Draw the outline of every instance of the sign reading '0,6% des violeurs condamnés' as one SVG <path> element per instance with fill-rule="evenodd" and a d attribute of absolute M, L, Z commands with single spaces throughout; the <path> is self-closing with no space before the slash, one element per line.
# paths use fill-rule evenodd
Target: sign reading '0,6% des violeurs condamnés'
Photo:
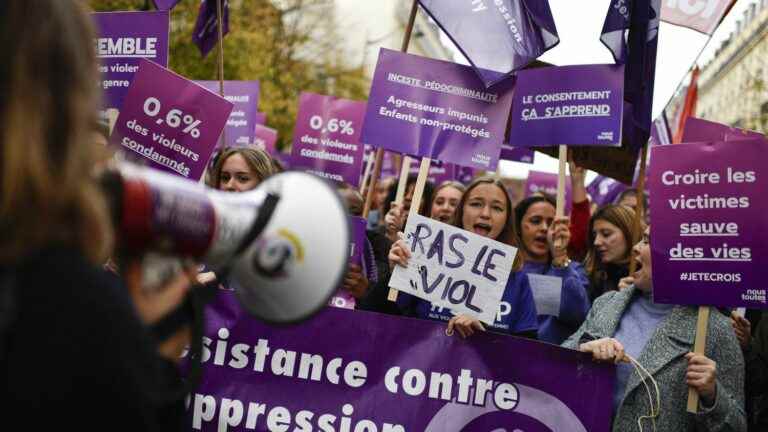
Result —
<path fill-rule="evenodd" d="M 111 143 L 121 149 L 130 158 L 155 168 L 197 180 L 201 177 L 229 115 L 233 107 L 232 103 L 191 81 L 147 60 L 141 60 L 139 68 L 129 89 L 111 137 Z"/>

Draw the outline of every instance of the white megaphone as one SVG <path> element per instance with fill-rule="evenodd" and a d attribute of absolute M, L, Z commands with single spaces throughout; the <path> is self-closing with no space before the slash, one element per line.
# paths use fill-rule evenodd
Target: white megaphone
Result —
<path fill-rule="evenodd" d="M 270 177 L 252 191 L 238 194 L 213 190 L 197 183 L 152 169 L 120 162 L 115 171 L 102 177 L 109 192 L 121 245 L 129 251 L 151 251 L 198 259 L 218 274 L 229 273 L 238 298 L 245 309 L 260 319 L 271 322 L 294 322 L 307 318 L 324 306 L 340 284 L 347 264 L 349 243 L 349 229 L 346 209 L 336 191 L 320 178 L 302 172 L 287 172 Z"/>

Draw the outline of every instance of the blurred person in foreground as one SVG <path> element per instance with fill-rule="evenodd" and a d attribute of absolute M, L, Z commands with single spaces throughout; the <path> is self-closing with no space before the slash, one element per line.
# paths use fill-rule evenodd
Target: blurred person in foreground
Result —
<path fill-rule="evenodd" d="M 134 262 L 123 266 L 125 285 L 100 267 L 113 252 L 113 230 L 105 198 L 92 176 L 95 162 L 93 132 L 99 100 L 96 85 L 98 78 L 90 18 L 82 2 L 63 0 L 12 0 L 0 2 L 0 42 L 7 52 L 0 66 L 0 402 L 6 424 L 21 424 L 41 430 L 181 430 L 183 423 L 183 400 L 177 395 L 181 381 L 172 361 L 177 359 L 190 334 L 183 329 L 159 344 L 148 329 L 182 302 L 190 286 L 191 275 L 178 275 L 161 290 L 148 292 L 141 285 L 140 266 Z"/>

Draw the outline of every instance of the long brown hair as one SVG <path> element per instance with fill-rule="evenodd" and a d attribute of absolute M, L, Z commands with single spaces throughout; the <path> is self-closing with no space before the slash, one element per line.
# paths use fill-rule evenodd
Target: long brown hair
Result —
<path fill-rule="evenodd" d="M 595 238 L 594 229 L 594 225 L 597 220 L 602 220 L 610 223 L 616 226 L 623 234 L 626 242 L 627 248 L 622 257 L 620 264 L 628 263 L 631 256 L 632 247 L 639 241 L 642 236 L 642 226 L 639 231 L 635 224 L 635 211 L 631 208 L 627 206 L 615 205 L 607 205 L 597 210 L 592 216 L 589 222 L 587 234 L 588 236 L 588 251 L 584 263 L 585 269 L 590 279 L 593 283 L 597 283 L 600 279 L 605 277 L 605 266 L 598 257 L 596 249 L 594 245 Z"/>
<path fill-rule="evenodd" d="M 96 263 L 107 257 L 111 250 L 113 233 L 104 199 L 91 174 L 95 163 L 92 142 L 98 104 L 97 82 L 98 78 L 90 19 L 81 2 L 52 0 L 1 1 L 0 8 L 0 46 L 4 46 L 4 58 L 0 66 L 0 262 L 14 262 L 46 244 L 63 243 L 76 246 Z"/>
<path fill-rule="evenodd" d="M 453 225 L 463 229 L 463 219 L 464 207 L 473 189 L 484 184 L 489 184 L 497 186 L 503 193 L 506 199 L 506 209 L 507 215 L 504 227 L 498 236 L 494 240 L 519 248 L 517 241 L 517 237 L 511 200 L 508 192 L 500 179 L 493 176 L 483 176 L 475 179 L 468 185 L 457 207 Z M 513 270 L 517 271 L 521 269 L 524 263 L 522 251 L 518 251 L 516 258 L 513 264 Z"/>

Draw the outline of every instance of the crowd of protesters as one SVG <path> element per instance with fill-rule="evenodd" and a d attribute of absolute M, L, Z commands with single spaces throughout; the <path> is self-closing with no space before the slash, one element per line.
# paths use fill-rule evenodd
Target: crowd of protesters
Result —
<path fill-rule="evenodd" d="M 1 402 L 6 421 L 35 422 L 36 427 L 125 430 L 178 430 L 183 413 L 181 399 L 161 398 L 179 386 L 180 377 L 174 365 L 190 336 L 186 328 L 158 343 L 149 328 L 182 301 L 192 283 L 229 285 L 210 271 L 179 273 L 159 296 L 142 291 L 138 265 L 130 260 L 120 261 L 120 277 L 102 267 L 112 254 L 114 233 L 106 202 L 90 173 L 101 163 L 94 154 L 96 59 L 90 50 L 92 34 L 87 13 L 74 2 L 28 0 L 0 4 L 0 42 L 6 49 L 6 60 L 0 64 L 0 337 Z M 705 354 L 692 354 L 697 314 L 693 308 L 654 303 L 649 231 L 646 223 L 635 223 L 638 203 L 647 199 L 631 188 L 613 203 L 592 209 L 586 190 L 584 170 L 571 164 L 572 194 L 570 218 L 556 216 L 554 199 L 538 194 L 514 203 L 504 183 L 495 176 L 479 176 L 467 185 L 452 181 L 425 189 L 418 213 L 519 249 L 501 301 L 509 311 L 489 326 L 401 292 L 396 303 L 387 299 L 392 268 L 407 264 L 410 254 L 401 236 L 411 206 L 417 179 L 408 178 L 404 201 L 395 204 L 397 181 L 383 179 L 374 195 L 362 265 L 349 264 L 341 287 L 357 300 L 356 309 L 433 320 L 447 325 L 446 332 L 467 338 L 483 330 L 535 339 L 591 353 L 595 360 L 617 363 L 617 381 L 612 395 L 615 431 L 635 430 L 638 420 L 654 409 L 631 359 L 645 366 L 658 385 L 661 397 L 658 416 L 648 420 L 660 431 L 739 431 L 768 429 L 768 321 L 757 311 L 748 311 L 746 317 L 732 310 L 714 310 L 710 317 Z M 281 164 L 259 149 L 221 149 L 207 173 L 207 185 L 224 191 L 243 192 L 256 188 L 262 180 L 282 170 Z M 536 313 L 534 275 L 554 276 L 562 281 L 560 309 L 556 316 Z M 362 215 L 363 194 L 343 184 L 338 188 L 352 215 Z M 684 406 L 689 387 L 701 396 L 697 413 L 687 414 Z M 90 418 L 84 422 L 81 410 L 87 405 Z M 29 31 L 43 22 L 45 29 Z"/>

